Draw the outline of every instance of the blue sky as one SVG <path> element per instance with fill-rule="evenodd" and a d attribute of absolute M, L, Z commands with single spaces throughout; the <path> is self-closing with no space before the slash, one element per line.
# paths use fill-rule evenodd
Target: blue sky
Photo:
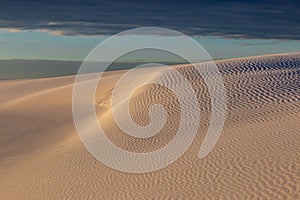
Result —
<path fill-rule="evenodd" d="M 99 43 L 110 36 L 68 36 L 54 35 L 46 32 L 32 31 L 11 32 L 2 30 L 0 33 L 0 59 L 36 59 L 59 60 L 75 60 L 79 61 L 84 59 L 89 52 Z M 214 36 L 211 37 L 207 36 L 199 36 L 193 38 L 198 42 L 209 52 L 213 59 L 217 59 L 248 56 L 277 53 L 292 52 L 300 51 L 300 41 L 296 40 L 257 39 L 245 39 L 225 38 Z"/>
<path fill-rule="evenodd" d="M 149 26 L 161 27 L 173 29 L 184 33 L 198 41 L 211 55 L 215 59 L 300 51 L 300 2 L 295 0 L 277 1 L 264 0 L 260 1 L 254 0 L 213 0 L 209 1 L 191 0 L 180 1 L 170 0 L 151 1 L 125 0 L 46 0 L 16 0 L 0 1 L 0 59 L 39 59 L 62 60 L 81 60 L 100 42 L 112 35 L 128 29 Z"/>

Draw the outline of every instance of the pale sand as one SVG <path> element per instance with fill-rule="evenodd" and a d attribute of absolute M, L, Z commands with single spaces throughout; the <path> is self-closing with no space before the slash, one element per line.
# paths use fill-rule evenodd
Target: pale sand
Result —
<path fill-rule="evenodd" d="M 190 66 L 179 66 L 178 70 L 188 78 L 197 92 L 201 111 L 201 118 L 199 132 L 194 142 L 185 154 L 173 164 L 161 170 L 144 174 L 129 174 L 110 169 L 93 158 L 83 146 L 74 127 L 71 104 L 74 76 L 41 79 L 0 81 L 0 199 L 155 199 L 300 199 L 300 125 L 299 121 L 300 111 L 300 53 L 243 58 L 218 61 L 217 64 L 223 76 L 227 93 L 227 103 L 228 111 L 225 126 L 219 141 L 209 155 L 202 160 L 197 157 L 210 117 L 210 103 L 207 89 L 200 76 Z M 112 119 L 110 109 L 110 95 L 115 83 L 124 71 L 118 72 L 108 72 L 103 80 L 103 86 L 96 96 L 96 105 L 100 123 L 107 132 L 108 137 L 117 145 L 130 151 L 143 152 L 157 149 L 168 143 L 178 127 L 180 109 L 175 97 L 166 89 L 154 85 L 138 90 L 133 97 L 130 109 L 133 119 L 139 124 L 148 124 L 147 107 L 153 103 L 161 102 L 167 109 L 170 117 L 163 131 L 148 140 L 138 139 L 122 134 Z"/>

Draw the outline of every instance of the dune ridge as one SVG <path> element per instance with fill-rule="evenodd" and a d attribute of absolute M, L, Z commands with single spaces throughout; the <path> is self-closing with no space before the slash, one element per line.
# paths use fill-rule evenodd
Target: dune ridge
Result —
<path fill-rule="evenodd" d="M 215 62 L 223 77 L 227 95 L 227 113 L 225 125 L 222 134 L 213 150 L 203 159 L 198 159 L 198 153 L 209 124 L 211 107 L 210 97 L 203 79 L 192 66 L 184 64 L 175 67 L 190 83 L 195 91 L 198 100 L 201 117 L 200 122 L 190 119 L 192 123 L 200 124 L 197 137 L 184 155 L 171 165 L 161 170 L 143 174 L 132 174 L 120 172 L 107 167 L 91 156 L 83 146 L 76 132 L 72 116 L 72 93 L 74 76 L 40 79 L 14 80 L 0 80 L 0 122 L 1 126 L 0 137 L 0 199 L 168 199 L 300 199 L 300 152 L 300 126 L 299 122 L 300 110 L 300 53 L 290 53 L 223 60 Z M 180 106 L 174 94 L 167 88 L 152 84 L 147 85 L 137 90 L 130 100 L 130 113 L 134 121 L 141 126 L 149 123 L 148 111 L 150 106 L 157 103 L 161 103 L 168 113 L 168 119 L 163 129 L 156 135 L 147 139 L 136 138 L 123 133 L 116 124 L 112 116 L 111 96 L 115 84 L 125 71 L 106 72 L 95 97 L 95 106 L 99 122 L 113 143 L 122 148 L 134 152 L 148 152 L 161 148 L 173 138 L 180 122 Z M 167 84 L 176 84 L 174 77 L 166 75 Z M 198 67 L 210 63 L 198 63 Z M 154 74 L 153 78 L 162 74 Z"/>

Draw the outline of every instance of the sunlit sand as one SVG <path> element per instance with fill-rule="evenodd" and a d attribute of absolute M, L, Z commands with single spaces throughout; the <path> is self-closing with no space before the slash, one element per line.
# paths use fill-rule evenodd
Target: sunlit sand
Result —
<path fill-rule="evenodd" d="M 191 83 L 196 92 L 200 107 L 201 115 L 199 130 L 196 138 L 186 153 L 173 164 L 155 172 L 140 174 L 125 173 L 109 168 L 98 161 L 83 147 L 75 128 L 72 116 L 72 93 L 74 76 L 69 76 L 39 79 L 7 80 L 0 81 L 0 189 L 0 199 L 52 199 L 56 198 L 117 199 L 164 199 L 168 198 L 179 199 L 255 199 L 259 198 L 276 199 L 299 199 L 300 183 L 300 143 L 299 124 L 300 110 L 300 53 L 285 54 L 240 58 L 217 61 L 216 63 L 224 79 L 227 95 L 227 115 L 224 129 L 214 149 L 203 159 L 198 159 L 198 152 L 206 132 L 210 117 L 210 100 L 206 85 L 201 77 L 194 68 L 186 64 L 176 67 Z M 155 103 L 161 103 L 167 110 L 169 117 L 164 129 L 155 136 L 147 139 L 138 139 L 125 134 L 116 126 L 111 113 L 111 96 L 114 85 L 125 71 L 106 72 L 102 80 L 102 88 L 96 93 L 95 106 L 99 122 L 113 143 L 129 151 L 138 152 L 149 152 L 160 148 L 170 141 L 178 128 L 180 108 L 175 96 L 168 89 L 153 85 L 146 86 L 136 91 L 130 104 L 130 112 L 134 121 L 141 125 L 149 124 L 148 111 L 149 106 Z M 171 77 L 169 81 L 177 81 Z"/>

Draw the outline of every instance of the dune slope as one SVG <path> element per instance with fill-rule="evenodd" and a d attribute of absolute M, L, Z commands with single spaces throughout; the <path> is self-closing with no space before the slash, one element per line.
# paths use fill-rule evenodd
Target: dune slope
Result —
<path fill-rule="evenodd" d="M 72 93 L 74 76 L 40 79 L 16 80 L 0 80 L 0 199 L 7 199 L 155 199 L 255 199 L 259 198 L 274 199 L 300 199 L 300 122 L 300 53 L 287 54 L 251 57 L 217 61 L 216 63 L 224 79 L 227 95 L 227 113 L 225 125 L 222 134 L 212 152 L 202 159 L 198 159 L 198 152 L 206 132 L 210 116 L 210 100 L 207 88 L 202 78 L 193 67 L 186 65 L 176 66 L 176 69 L 188 79 L 197 95 L 201 116 L 198 133 L 196 138 L 186 153 L 170 166 L 158 171 L 142 174 L 123 173 L 107 167 L 92 157 L 82 144 L 77 134 L 72 117 Z M 180 107 L 175 95 L 166 88 L 153 84 L 145 86 L 134 93 L 130 102 L 130 113 L 136 124 L 145 125 L 149 123 L 148 112 L 149 106 L 158 103 L 162 104 L 168 113 L 168 119 L 164 128 L 156 135 L 147 139 L 135 138 L 125 134 L 118 128 L 112 116 L 111 98 L 114 85 L 125 71 L 106 72 L 96 95 L 95 104 L 99 122 L 113 143 L 129 151 L 138 152 L 149 152 L 160 148 L 170 141 L 179 125 Z M 171 78 L 166 81 L 177 81 Z"/>

